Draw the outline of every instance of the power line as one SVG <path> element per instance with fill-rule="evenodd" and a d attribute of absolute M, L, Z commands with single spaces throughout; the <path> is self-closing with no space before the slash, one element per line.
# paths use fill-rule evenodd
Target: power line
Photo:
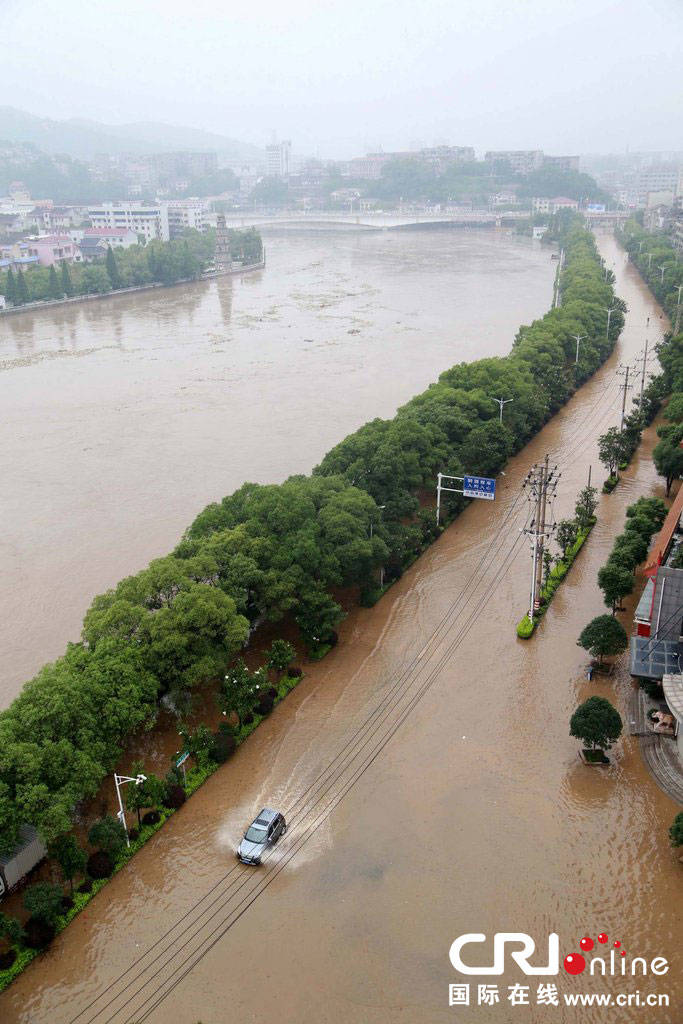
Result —
<path fill-rule="evenodd" d="M 308 827 L 307 832 L 298 839 L 287 856 L 281 858 L 262 881 L 260 888 L 258 883 L 241 904 L 230 913 L 227 919 L 217 926 L 206 938 L 212 940 L 208 945 L 189 954 L 177 969 L 184 971 L 161 983 L 159 987 L 147 997 L 127 1020 L 125 1024 L 131 1024 L 134 1020 L 142 1022 L 163 1002 L 246 911 L 268 886 L 298 851 L 315 833 L 325 819 L 368 769 L 398 730 L 407 717 L 432 686 L 446 661 L 463 641 L 477 616 L 490 599 L 496 588 L 488 589 L 471 613 L 467 623 L 434 668 L 420 690 L 413 697 L 396 722 L 369 758 L 319 815 L 317 821 Z M 521 539 L 518 535 L 507 557 L 507 562 L 498 578 L 498 583 L 502 582 L 512 562 Z M 151 1005 L 147 1005 L 155 996 L 159 996 Z M 164 986 L 170 986 L 163 992 Z"/>
<path fill-rule="evenodd" d="M 414 656 L 399 676 L 396 682 L 367 718 L 355 735 L 354 740 L 362 739 L 362 731 L 383 708 L 419 661 L 429 645 L 438 640 L 440 633 L 454 615 L 463 598 L 469 596 L 468 589 L 477 575 L 486 571 L 484 564 L 488 558 L 495 556 L 511 531 L 504 534 L 505 528 L 522 496 L 523 490 L 520 490 L 508 509 L 504 520 L 465 584 L 458 597 L 443 616 L 427 643 L 418 654 Z M 210 890 L 177 922 L 169 929 L 140 957 L 114 980 L 106 989 L 71 1019 L 70 1024 L 74 1024 L 105 995 L 108 990 L 121 981 L 152 952 L 220 886 L 238 871 L 242 875 L 251 873 L 248 869 L 245 873 L 236 865 L 212 886 Z M 329 770 L 349 748 L 350 743 L 341 748 L 336 756 L 299 797 L 287 814 L 291 814 L 296 807 L 311 791 Z M 96 1012 L 95 1017 L 99 1016 L 118 996 Z M 481 579 L 475 583 L 475 588 L 479 585 Z M 150 964 L 141 973 L 150 968 Z M 133 981 L 142 975 L 139 973 Z"/>

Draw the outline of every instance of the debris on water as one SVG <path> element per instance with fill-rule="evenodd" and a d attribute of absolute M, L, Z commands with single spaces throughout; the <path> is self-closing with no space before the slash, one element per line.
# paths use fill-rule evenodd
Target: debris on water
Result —
<path fill-rule="evenodd" d="M 350 329 L 346 332 L 350 335 L 356 335 L 360 334 L 360 329 Z"/>

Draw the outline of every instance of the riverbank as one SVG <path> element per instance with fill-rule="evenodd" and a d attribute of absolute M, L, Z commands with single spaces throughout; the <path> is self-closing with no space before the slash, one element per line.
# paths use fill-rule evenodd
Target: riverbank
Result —
<path fill-rule="evenodd" d="M 0 317 L 66 306 L 71 306 L 96 300 L 178 287 L 192 283 L 198 280 L 212 280 L 220 277 L 235 276 L 265 268 L 265 254 L 264 259 L 257 263 L 246 265 L 236 269 L 228 269 L 203 272 L 199 278 L 186 278 L 167 284 L 157 282 L 144 285 L 115 289 L 99 293 L 67 297 L 60 299 L 44 300 L 0 309 Z"/>
<path fill-rule="evenodd" d="M 612 765 L 598 778 L 578 763 L 567 720 L 576 703 L 607 685 L 585 679 L 585 655 L 574 642 L 587 617 L 603 609 L 595 578 L 631 499 L 658 482 L 649 459 L 639 451 L 616 494 L 602 500 L 593 540 L 558 592 L 531 650 L 510 640 L 516 612 L 526 595 L 529 556 L 519 543 L 503 577 L 500 558 L 511 548 L 521 504 L 512 508 L 530 464 L 556 451 L 564 467 L 557 515 L 567 515 L 597 453 L 592 439 L 619 410 L 603 393 L 620 360 L 630 360 L 640 348 L 644 297 L 635 278 L 617 284 L 632 310 L 617 350 L 607 363 L 508 465 L 498 504 L 472 504 L 373 609 L 352 611 L 340 628 L 340 643 L 225 765 L 137 856 L 134 874 L 124 870 L 56 942 L 53 954 L 36 962 L 1 998 L 8 1024 L 40 1024 L 74 1015 L 106 988 L 113 1020 L 140 1019 L 139 1005 L 160 986 L 162 995 L 204 951 L 207 955 L 173 992 L 173 1018 L 183 1023 L 249 1013 L 267 961 L 270 974 L 261 1015 L 275 1015 L 285 1002 L 289 1020 L 339 1019 L 367 1024 L 369 1004 L 375 1024 L 393 1021 L 397 1004 L 409 1005 L 418 1024 L 434 1021 L 441 1009 L 450 978 L 447 951 L 454 936 L 474 926 L 494 932 L 501 913 L 534 935 L 556 929 L 567 949 L 610 908 L 610 920 L 627 935 L 648 935 L 652 920 L 657 921 L 657 939 L 642 939 L 640 954 L 670 956 L 667 990 L 675 1007 L 682 993 L 681 968 L 675 958 L 680 877 L 662 833 L 671 818 L 671 806 L 652 783 L 629 736 L 619 742 Z M 314 809 L 311 791 L 298 827 L 309 839 L 304 847 L 286 844 L 278 852 L 278 873 L 265 870 L 219 884 L 231 864 L 231 844 L 264 801 L 288 811 L 343 749 L 345 774 L 326 772 L 313 792 L 329 790 Z M 378 753 L 380 735 L 371 736 L 394 686 L 411 665 L 412 688 L 382 730 L 383 736 L 407 709 L 404 729 Z M 438 819 L 441 839 L 426 862 L 422 854 L 424 829 Z M 355 775 L 358 782 L 315 831 L 319 814 Z M 122 992 L 117 977 L 136 961 L 141 977 Z M 410 701 L 440 664 L 439 677 L 420 705 Z M 620 671 L 611 681 L 621 702 L 631 683 Z M 168 1003 L 151 1010 L 150 1024 L 168 1020 Z M 624 1024 L 642 1019 L 642 1009 L 623 1008 Z M 235 931 L 221 932 L 254 899 Z M 353 728 L 360 738 L 349 750 L 346 739 Z M 463 634 L 461 646 L 446 657 L 453 640 Z M 655 434 L 651 427 L 643 443 L 649 452 Z M 654 883 L 643 888 L 643 863 Z M 152 949 L 182 916 L 183 924 Z M 573 1024 L 573 1018 L 558 1010 L 561 1024 Z M 440 625 L 455 603 L 448 629 Z M 500 984 L 517 981 L 512 969 Z M 215 886 L 210 900 L 193 908 Z"/>

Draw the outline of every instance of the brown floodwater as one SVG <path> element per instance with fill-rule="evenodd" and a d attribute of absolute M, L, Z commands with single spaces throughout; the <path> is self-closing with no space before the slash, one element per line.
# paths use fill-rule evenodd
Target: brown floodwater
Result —
<path fill-rule="evenodd" d="M 268 263 L 264 272 L 0 318 L 0 477 L 3 481 L 0 610 L 0 708 L 16 695 L 22 683 L 79 636 L 82 619 L 92 597 L 171 549 L 200 509 L 247 481 L 278 482 L 293 473 L 308 472 L 329 448 L 369 418 L 394 415 L 395 409 L 456 361 L 507 352 L 518 325 L 542 314 L 549 304 L 554 266 L 541 244 L 499 231 L 434 231 L 282 235 L 266 238 Z"/>
<path fill-rule="evenodd" d="M 586 679 L 587 654 L 575 645 L 580 629 L 603 608 L 595 577 L 624 521 L 625 507 L 641 494 L 663 494 L 649 455 L 657 437 L 652 427 L 614 494 L 600 499 L 598 523 L 533 639 L 518 642 L 513 629 L 526 606 L 530 563 L 527 541 L 518 533 L 530 511 L 519 489 L 530 465 L 550 450 L 561 470 L 555 518 L 568 514 L 592 464 L 594 481 L 602 480 L 593 438 L 619 419 L 616 369 L 642 349 L 646 317 L 661 313 L 610 237 L 599 242 L 617 274 L 618 290 L 631 307 L 615 355 L 505 470 L 496 503 L 474 503 L 372 610 L 354 610 L 340 628 L 341 641 L 257 731 L 0 999 L 2 1023 L 136 1022 L 221 1024 L 234 1021 L 375 1024 L 405 1022 L 634 1022 L 678 1024 L 683 1016 L 683 971 L 680 952 L 683 870 L 668 846 L 666 831 L 677 809 L 648 775 L 636 740 L 627 734 L 616 744 L 608 770 L 581 765 L 567 722 L 577 703 L 594 693 L 610 697 L 627 721 L 631 682 L 623 662 L 615 676 Z M 449 964 L 449 946 L 462 933 L 528 932 L 543 950 L 549 931 L 559 933 L 561 956 L 579 951 L 579 938 L 605 932 L 631 956 L 666 957 L 672 966 L 664 977 L 526 978 L 512 965 L 499 977 L 470 978 L 475 1005 L 478 981 L 500 985 L 500 1004 L 448 1007 L 448 984 L 466 981 Z M 264 803 L 284 809 L 292 825 L 269 861 L 257 870 L 235 864 L 233 851 L 243 826 Z M 667 993 L 668 1009 L 536 1006 L 536 984 L 556 981 L 559 993 Z M 507 985 L 531 982 L 530 1006 L 512 1006 L 507 998 Z"/>

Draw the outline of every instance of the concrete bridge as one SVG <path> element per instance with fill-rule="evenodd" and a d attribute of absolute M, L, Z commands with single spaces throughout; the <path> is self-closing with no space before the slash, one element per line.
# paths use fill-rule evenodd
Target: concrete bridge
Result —
<path fill-rule="evenodd" d="M 498 213 L 485 211 L 453 210 L 423 212 L 400 211 L 379 211 L 355 212 L 337 211 L 310 211 L 250 213 L 226 213 L 226 226 L 231 228 L 260 227 L 280 227 L 289 229 L 312 230 L 362 229 L 367 230 L 409 229 L 424 226 L 450 225 L 454 226 L 485 225 L 500 227 L 504 224 L 513 224 L 520 219 L 528 219 L 529 212 L 510 212 Z"/>

